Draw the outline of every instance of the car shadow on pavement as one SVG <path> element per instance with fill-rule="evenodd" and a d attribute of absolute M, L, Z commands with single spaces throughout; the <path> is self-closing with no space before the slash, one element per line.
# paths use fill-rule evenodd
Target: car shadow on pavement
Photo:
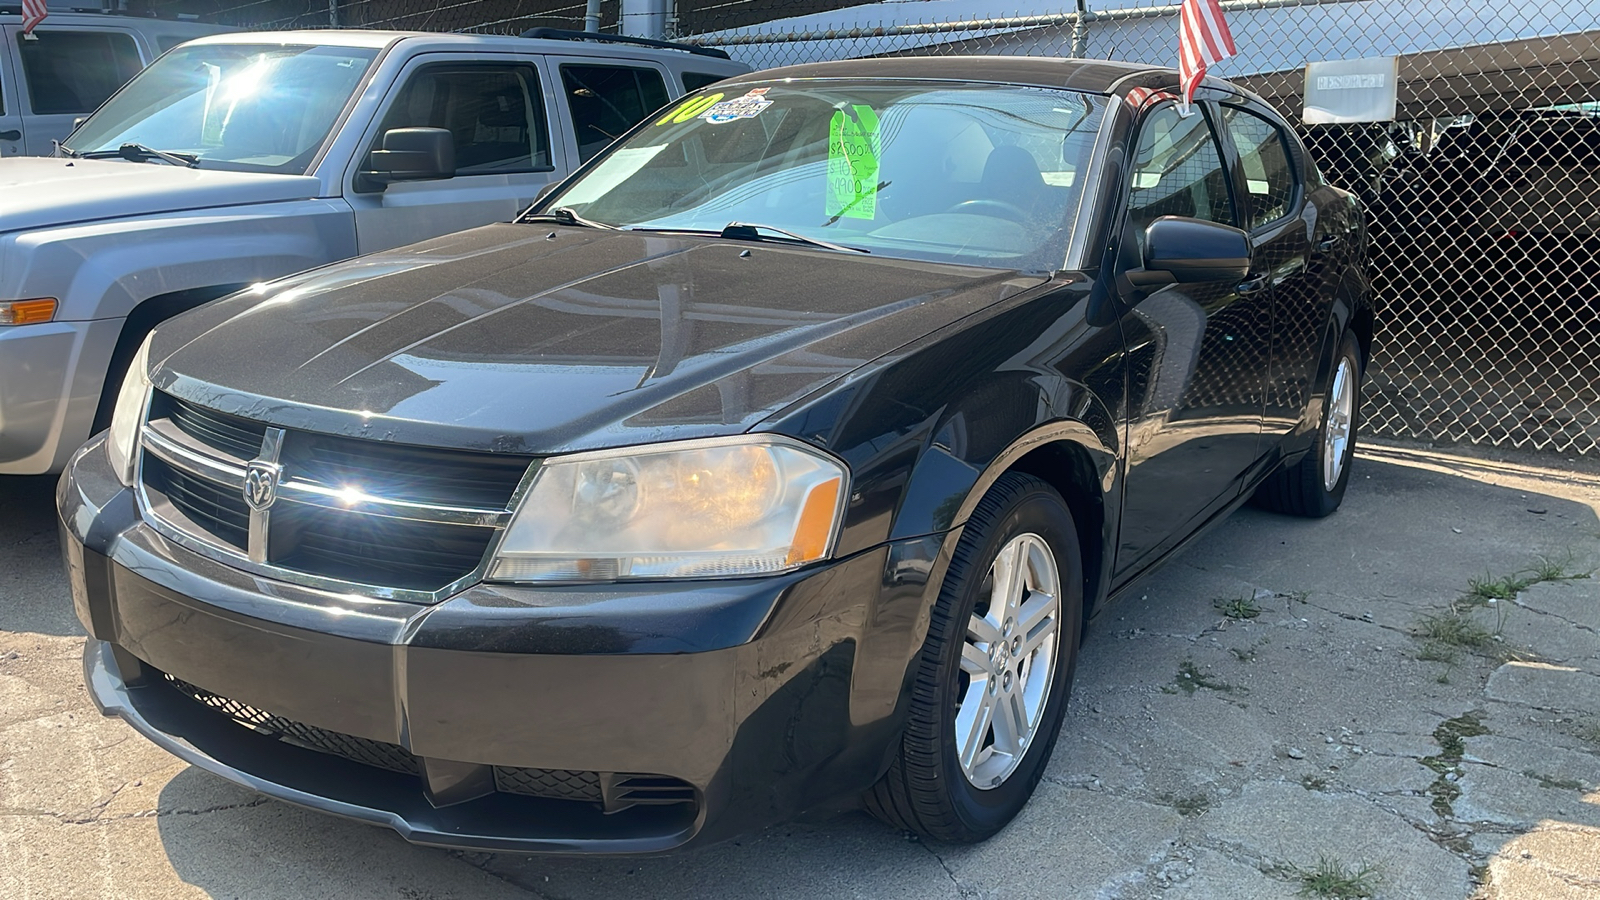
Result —
<path fill-rule="evenodd" d="M 1378 897 L 1461 900 L 1491 880 L 1482 897 L 1563 896 L 1556 887 L 1600 878 L 1600 583 L 1580 576 L 1600 563 L 1600 479 L 1394 449 L 1367 448 L 1342 511 L 1319 523 L 1242 510 L 1110 608 L 1089 632 L 1064 733 L 1033 802 L 1004 833 L 981 847 L 949 847 L 918 842 L 857 813 L 819 814 L 715 847 L 659 859 L 555 859 L 441 851 L 409 846 L 388 830 L 321 816 L 252 795 L 195 769 L 184 770 L 160 791 L 159 837 L 176 875 L 213 896 L 656 898 L 970 897 L 1267 898 L 1293 895 L 1321 860 L 1354 874 L 1368 869 Z M 1562 574 L 1492 604 L 1458 607 L 1472 580 L 1526 571 L 1540 560 L 1564 560 Z M 1464 614 L 1490 633 L 1478 646 L 1430 647 L 1420 634 L 1427 617 Z"/>
<path fill-rule="evenodd" d="M 0 631 L 25 632 L 63 636 L 84 634 L 74 614 L 60 556 L 54 500 L 56 476 L 0 476 Z"/>

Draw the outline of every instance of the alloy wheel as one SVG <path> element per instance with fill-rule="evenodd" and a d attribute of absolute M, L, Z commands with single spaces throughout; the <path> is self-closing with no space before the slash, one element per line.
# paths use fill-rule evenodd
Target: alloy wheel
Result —
<path fill-rule="evenodd" d="M 990 567 L 987 582 L 990 588 L 986 602 L 981 599 L 968 622 L 959 671 L 964 682 L 954 722 L 957 757 L 963 772 L 975 788 L 986 790 L 1000 786 L 1016 770 L 1039 727 L 1055 674 L 1060 606 L 1060 575 L 1053 552 L 1041 536 L 1031 533 L 1015 536 L 1002 547 Z"/>
<path fill-rule="evenodd" d="M 1352 436 L 1355 407 L 1355 384 L 1354 365 L 1348 356 L 1341 356 L 1328 395 L 1328 411 L 1323 436 L 1324 443 L 1322 464 L 1324 489 L 1332 492 L 1338 484 L 1346 464 L 1348 446 Z"/>

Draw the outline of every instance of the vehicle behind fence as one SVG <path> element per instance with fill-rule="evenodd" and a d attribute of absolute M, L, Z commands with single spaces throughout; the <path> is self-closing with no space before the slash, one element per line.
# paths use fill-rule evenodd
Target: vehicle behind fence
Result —
<path fill-rule="evenodd" d="M 1541 0 L 1517 5 L 1445 0 L 1223 0 L 1240 54 L 1211 71 L 1257 91 L 1296 123 L 1328 179 L 1358 194 L 1368 207 L 1375 286 L 1384 304 L 1366 390 L 1365 429 L 1368 434 L 1600 455 L 1600 10 L 1593 0 Z M 983 0 L 878 3 L 852 7 L 834 0 L 711 3 L 681 0 L 666 26 L 678 39 L 717 47 L 758 68 L 837 58 L 888 55 L 994 54 L 1104 58 L 1175 65 L 1179 6 L 1132 0 L 1112 9 L 1060 4 L 1004 16 Z M 280 25 L 342 25 L 515 32 L 529 26 L 582 22 L 584 4 L 470 0 L 440 5 L 416 0 L 376 0 L 292 7 L 301 14 L 269 19 L 280 0 L 257 0 L 226 15 L 224 21 Z M 1352 125 L 1305 124 L 1302 113 L 1307 62 L 1394 57 L 1398 96 L 1395 121 Z M 603 19 L 615 22 L 616 5 L 606 0 Z"/>

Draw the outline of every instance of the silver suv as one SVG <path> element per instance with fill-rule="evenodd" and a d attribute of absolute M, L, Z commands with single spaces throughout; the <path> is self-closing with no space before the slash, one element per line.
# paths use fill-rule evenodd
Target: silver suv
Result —
<path fill-rule="evenodd" d="M 234 30 L 228 27 L 178 19 L 85 12 L 53 12 L 28 35 L 24 35 L 18 8 L 8 3 L 0 6 L 0 131 L 0 156 L 51 155 L 54 141 L 67 138 L 76 120 L 89 114 L 122 85 L 168 49 L 197 37 Z"/>
<path fill-rule="evenodd" d="M 233 33 L 202 38 L 168 52 L 108 100 L 63 145 L 63 157 L 0 159 L 0 467 L 0 475 L 57 472 L 74 449 L 105 424 L 129 359 L 155 323 L 225 294 L 332 262 L 511 218 L 618 136 L 688 89 L 750 70 L 717 51 L 572 33 L 539 33 L 532 37 L 356 31 Z"/>

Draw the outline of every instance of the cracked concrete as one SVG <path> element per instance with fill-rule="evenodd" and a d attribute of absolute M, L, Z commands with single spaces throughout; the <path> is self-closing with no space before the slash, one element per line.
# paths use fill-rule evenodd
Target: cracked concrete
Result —
<path fill-rule="evenodd" d="M 1472 615 L 1500 632 L 1486 649 L 1461 649 L 1452 663 L 1418 660 L 1417 618 L 1447 611 L 1473 576 L 1510 574 L 1544 557 L 1574 559 L 1573 569 L 1600 564 L 1600 466 L 1531 455 L 1488 456 L 1365 447 L 1343 511 L 1318 523 L 1243 510 L 1127 595 L 1098 621 L 1084 649 L 1067 723 L 1043 782 L 1026 812 L 995 840 L 976 848 L 922 844 L 856 813 L 815 815 L 701 852 L 650 860 L 542 859 L 413 848 L 388 831 L 311 814 L 252 794 L 187 766 L 94 712 L 78 680 L 81 639 L 59 571 L 48 479 L 0 479 L 0 692 L 0 895 L 8 897 L 188 897 L 613 898 L 1093 898 L 1097 900 L 1263 900 L 1295 895 L 1297 871 L 1326 858 L 1379 871 L 1377 896 L 1394 900 L 1558 900 L 1600 897 L 1600 581 L 1545 582 Z M 1252 618 L 1228 619 L 1215 602 L 1239 599 L 1260 611 Z M 1449 730 L 1469 715 L 1478 727 Z"/>

